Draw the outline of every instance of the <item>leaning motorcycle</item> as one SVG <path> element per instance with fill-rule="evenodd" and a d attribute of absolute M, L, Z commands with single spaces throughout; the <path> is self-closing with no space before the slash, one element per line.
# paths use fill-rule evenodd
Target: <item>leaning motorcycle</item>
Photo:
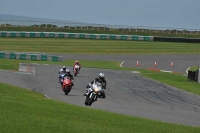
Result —
<path fill-rule="evenodd" d="M 92 84 L 90 88 L 88 88 L 89 93 L 85 96 L 85 105 L 91 106 L 93 102 L 97 101 L 97 100 L 102 93 L 105 94 L 103 90 L 102 84 L 98 82 L 97 82 L 93 84 Z"/>
<path fill-rule="evenodd" d="M 69 91 L 70 92 L 72 88 L 72 81 L 70 77 L 69 76 L 65 76 L 67 77 L 64 77 L 62 85 L 62 88 L 65 93 L 65 95 L 68 95 Z"/>
<path fill-rule="evenodd" d="M 74 76 L 78 76 L 76 75 L 80 72 L 79 71 L 80 66 L 76 64 L 74 67 Z"/>

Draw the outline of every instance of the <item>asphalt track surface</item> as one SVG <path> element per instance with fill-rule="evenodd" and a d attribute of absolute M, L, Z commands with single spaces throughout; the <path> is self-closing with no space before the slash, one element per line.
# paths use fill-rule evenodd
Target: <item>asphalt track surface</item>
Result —
<path fill-rule="evenodd" d="M 58 71 L 63 66 L 55 65 L 35 65 L 36 74 L 30 74 L 18 73 L 14 72 L 0 71 L 0 82 L 10 84 L 24 88 L 30 89 L 42 93 L 50 98 L 66 102 L 72 104 L 89 108 L 93 108 L 100 109 L 123 114 L 156 120 L 179 124 L 194 126 L 200 126 L 200 96 L 195 95 L 162 83 L 143 77 L 136 73 L 128 72 L 127 71 L 86 68 L 82 67 L 81 71 L 74 81 L 75 85 L 67 97 L 62 90 L 60 85 L 58 82 Z M 179 55 L 159 56 L 151 55 L 153 56 L 137 55 L 111 55 L 107 56 L 103 55 L 64 55 L 65 59 L 79 60 L 83 59 L 86 60 L 103 60 L 124 61 L 123 67 L 135 67 L 134 61 L 138 60 L 142 61 L 149 61 L 149 63 L 146 67 L 153 66 L 152 61 L 156 59 L 159 64 L 167 64 L 172 61 L 171 60 L 173 56 L 175 65 L 172 69 L 169 64 L 163 68 L 159 65 L 160 69 L 164 69 L 168 70 L 173 69 L 179 72 L 184 72 L 189 66 L 193 66 L 198 64 L 199 59 L 199 55 Z M 101 72 L 105 73 L 106 78 L 107 82 L 107 88 L 105 91 L 106 95 L 106 99 L 99 99 L 95 102 L 89 107 L 84 105 L 84 98 L 83 94 L 85 93 L 86 85 L 97 76 Z M 72 70 L 72 66 L 68 66 L 71 70 Z"/>

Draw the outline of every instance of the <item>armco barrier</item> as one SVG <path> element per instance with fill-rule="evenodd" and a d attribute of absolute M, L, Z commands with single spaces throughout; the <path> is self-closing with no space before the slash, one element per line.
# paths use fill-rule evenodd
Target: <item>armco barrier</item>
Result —
<path fill-rule="evenodd" d="M 196 43 L 200 43 L 200 38 L 182 38 L 178 37 L 180 38 L 176 37 L 154 37 L 154 41 L 169 42 L 181 42 Z"/>
<path fill-rule="evenodd" d="M 154 37 L 152 36 L 146 36 L 128 35 L 121 35 L 103 34 L 95 34 L 77 33 L 68 33 L 60 32 L 62 33 L 56 32 L 24 32 L 6 31 L 0 31 L 0 37 L 22 37 L 39 38 L 73 38 L 88 39 L 92 39 L 109 40 L 130 40 L 135 41 L 139 40 L 144 41 L 153 41 L 154 39 Z"/>
<path fill-rule="evenodd" d="M 188 75 L 187 79 L 190 80 L 199 82 L 199 69 L 195 71 L 188 71 Z"/>
<path fill-rule="evenodd" d="M 0 58 L 13 59 L 28 60 L 35 60 L 48 61 L 52 61 L 56 62 L 60 61 L 64 61 L 62 56 L 58 56 L 46 54 L 38 53 L 37 54 L 33 53 L 20 53 L 14 52 L 16 53 L 12 52 L 3 52 L 5 51 L 1 52 L 0 50 Z"/>

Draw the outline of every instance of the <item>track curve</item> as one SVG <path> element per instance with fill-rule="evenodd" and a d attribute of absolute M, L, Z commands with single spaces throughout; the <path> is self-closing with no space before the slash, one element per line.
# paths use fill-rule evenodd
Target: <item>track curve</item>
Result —
<path fill-rule="evenodd" d="M 48 96 L 49 98 L 58 100 L 66 102 L 72 104 L 80 106 L 84 106 L 84 94 L 86 85 L 92 80 L 101 72 L 105 73 L 108 84 L 106 91 L 106 99 L 100 99 L 96 102 L 94 102 L 92 106 L 87 108 L 95 108 L 109 111 L 123 114 L 141 117 L 156 120 L 180 124 L 194 126 L 200 126 L 200 97 L 198 96 L 173 87 L 141 76 L 138 74 L 125 71 L 115 70 L 100 69 L 90 68 L 82 68 L 81 71 L 74 81 L 75 85 L 67 97 L 62 90 L 58 81 L 58 70 L 62 67 L 58 65 L 35 65 L 36 75 L 32 75 L 16 73 L 12 72 L 0 71 L 0 82 L 10 84 L 9 80 L 13 80 L 12 85 L 30 89 L 41 93 Z M 70 68 L 72 66 L 67 66 Z"/>

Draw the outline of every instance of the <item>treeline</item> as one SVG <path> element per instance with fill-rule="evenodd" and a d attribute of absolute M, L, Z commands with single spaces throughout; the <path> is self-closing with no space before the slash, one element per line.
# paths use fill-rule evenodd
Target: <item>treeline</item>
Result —
<path fill-rule="evenodd" d="M 121 34 L 128 35 L 132 35 L 151 36 L 157 36 L 172 37 L 176 37 L 195 38 L 200 38 L 200 33 L 198 33 L 198 31 L 177 30 L 176 29 L 172 30 L 167 29 L 165 30 L 148 29 L 142 28 L 113 28 L 101 26 L 89 26 L 81 25 L 83 26 L 77 25 L 70 25 L 59 27 L 57 25 L 49 24 L 32 25 L 28 26 L 23 25 L 19 26 L 8 24 L 5 25 L 1 24 L 0 26 L 0 30 L 3 31 L 34 31 L 59 32 L 63 32 L 82 33 L 101 34 L 116 34 L 123 35 Z"/>

